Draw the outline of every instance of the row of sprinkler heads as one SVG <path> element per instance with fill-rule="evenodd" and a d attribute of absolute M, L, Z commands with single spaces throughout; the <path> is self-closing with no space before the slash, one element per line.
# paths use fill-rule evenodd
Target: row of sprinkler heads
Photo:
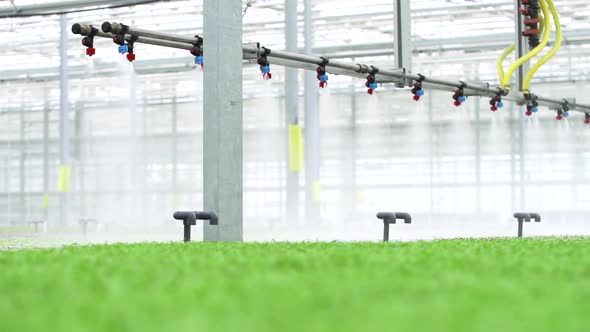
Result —
<path fill-rule="evenodd" d="M 118 45 L 118 52 L 126 55 L 127 60 L 131 62 L 135 61 L 135 55 L 133 51 L 134 45 L 138 38 L 137 36 L 132 36 L 127 41 L 124 35 L 113 35 L 113 42 Z M 267 48 L 260 54 L 257 61 L 264 79 L 271 79 L 270 62 L 267 57 L 270 52 Z M 94 47 L 94 38 L 98 32 L 97 28 L 90 26 L 91 33 L 80 41 L 86 48 L 86 55 L 91 56 L 95 55 L 96 51 Z M 203 68 L 204 62 L 202 51 L 202 37 L 196 36 L 197 43 L 189 51 L 195 58 L 195 64 Z M 526 115 L 531 116 L 539 111 L 539 105 L 534 95 L 525 93 L 526 105 Z M 325 63 L 320 65 L 316 70 L 320 88 L 327 87 L 329 78 L 325 67 L 329 61 L 325 58 Z M 415 101 L 419 101 L 425 94 L 422 84 L 424 77 L 420 75 L 421 79 L 414 83 L 411 92 Z M 464 93 L 464 87 L 462 86 L 455 91 L 452 97 L 454 105 L 458 107 L 467 101 L 467 97 Z M 378 86 L 374 72 L 368 75 L 365 83 L 368 95 L 373 95 Z M 504 106 L 502 99 L 502 95 L 499 94 L 490 100 L 490 110 L 495 112 Z M 557 110 L 556 120 L 562 120 L 570 115 L 567 100 L 562 109 Z M 72 32 L 79 34 L 83 28 L 79 23 L 72 26 Z M 584 124 L 590 124 L 590 113 L 585 112 Z M 102 30 L 109 30 L 103 27 Z"/>
<path fill-rule="evenodd" d="M 112 24 L 108 22 L 104 22 L 101 28 L 104 33 L 113 33 L 112 41 L 118 45 L 118 51 L 120 54 L 124 54 L 129 62 L 135 61 L 136 57 L 134 50 L 134 44 L 140 37 L 131 34 L 126 30 L 130 27 L 120 24 L 116 24 L 124 29 L 115 33 L 112 29 Z M 96 54 L 96 50 L 94 47 L 94 39 L 99 33 L 99 29 L 91 25 L 85 25 L 77 23 L 72 26 L 72 32 L 75 34 L 88 34 L 81 39 L 82 45 L 86 47 L 86 56 L 92 56 Z M 203 38 L 197 35 L 193 47 L 188 50 L 195 58 L 195 64 L 202 67 L 204 62 L 202 51 Z M 126 37 L 126 35 L 130 35 L 130 37 Z"/>

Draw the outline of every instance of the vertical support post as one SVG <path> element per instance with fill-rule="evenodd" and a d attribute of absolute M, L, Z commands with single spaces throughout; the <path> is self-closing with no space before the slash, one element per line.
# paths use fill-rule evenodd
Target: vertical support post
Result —
<path fill-rule="evenodd" d="M 81 104 L 77 103 L 75 109 L 75 145 L 74 143 L 75 158 L 77 158 L 77 164 L 79 200 L 79 216 L 83 218 L 90 217 L 87 210 L 86 197 L 85 180 L 84 159 L 84 155 L 82 147 L 83 132 L 84 112 L 83 108 Z"/>
<path fill-rule="evenodd" d="M 520 182 L 519 180 L 520 188 L 520 201 L 519 208 L 522 210 L 526 210 L 526 185 L 525 180 L 526 174 L 525 170 L 526 166 L 525 159 L 525 128 L 527 119 L 524 112 L 519 112 L 520 127 L 519 134 L 519 160 Z M 526 52 L 527 43 L 526 38 L 522 34 L 525 28 L 524 26 L 524 22 L 519 12 L 520 6 L 520 0 L 515 0 L 515 12 L 514 10 L 516 26 L 516 44 L 517 58 L 522 57 Z M 523 86 L 524 78 L 528 69 L 528 62 L 517 69 L 516 85 L 519 91 L 523 91 Z"/>
<path fill-rule="evenodd" d="M 183 224 L 183 242 L 190 242 L 191 240 L 191 225 L 185 220 Z"/>
<path fill-rule="evenodd" d="M 341 218 L 344 218 L 354 216 L 356 211 L 356 197 L 357 193 L 356 184 L 356 146 L 357 142 L 356 121 L 357 106 L 356 104 L 357 98 L 354 85 L 349 86 L 351 113 L 347 135 L 342 141 L 342 150 L 346 153 L 342 156 L 343 170 L 341 178 L 342 186 L 342 206 L 343 206 Z"/>
<path fill-rule="evenodd" d="M 219 219 L 219 226 L 212 226 L 208 224 L 204 226 L 204 241 L 243 241 L 243 145 L 242 74 L 242 1 L 232 0 L 204 0 L 204 57 L 207 62 L 204 68 L 203 108 L 204 112 L 203 151 L 204 209 L 218 213 Z"/>
<path fill-rule="evenodd" d="M 475 104 L 475 114 L 476 124 L 475 128 L 476 132 L 476 146 L 475 157 L 476 195 L 476 213 L 479 214 L 481 213 L 481 196 L 482 191 L 481 184 L 481 126 L 481 114 L 480 116 L 481 108 L 481 101 L 477 100 Z"/>
<path fill-rule="evenodd" d="M 433 128 L 434 123 L 433 118 L 433 109 L 434 91 L 427 95 L 428 105 L 427 116 L 428 114 L 428 137 L 429 151 L 428 155 L 429 171 L 429 220 L 432 221 L 432 216 L 434 212 L 435 204 L 435 192 L 434 188 L 435 170 L 435 154 L 438 155 L 438 149 L 434 146 L 439 142 L 435 137 L 435 131 L 438 135 L 439 128 Z"/>
<path fill-rule="evenodd" d="M 515 0 L 515 6 L 514 13 L 515 17 L 516 33 L 515 39 L 516 47 L 516 53 L 517 59 L 523 56 L 527 53 L 526 49 L 528 45 L 526 37 L 522 36 L 525 29 L 524 21 L 519 11 L 521 7 L 520 0 Z M 529 63 L 527 62 L 518 68 L 516 72 L 517 75 L 516 80 L 516 85 L 518 91 L 522 91 L 524 79 L 527 72 L 529 68 Z"/>
<path fill-rule="evenodd" d="M 70 132 L 69 113 L 68 80 L 68 55 L 67 55 L 69 31 L 68 24 L 68 20 L 66 15 L 61 15 L 60 18 L 60 104 L 60 183 L 60 225 L 67 225 L 68 221 L 68 197 L 70 170 Z"/>
<path fill-rule="evenodd" d="M 319 180 L 320 174 L 320 120 L 318 106 L 317 79 L 312 71 L 306 71 L 304 84 L 305 120 L 305 176 L 306 198 L 306 221 L 310 222 L 318 222 L 320 218 L 320 184 Z M 313 4 L 313 0 L 305 0 L 304 19 L 305 53 L 312 54 L 314 33 L 313 26 L 312 8 Z"/>
<path fill-rule="evenodd" d="M 178 149 L 178 135 L 177 131 L 178 127 L 177 116 L 177 102 L 176 97 L 173 97 L 172 103 L 171 120 L 172 144 L 171 150 L 172 152 L 171 158 L 172 166 L 172 195 L 173 193 L 172 202 L 173 207 L 175 210 L 178 206 L 178 161 L 177 157 Z"/>
<path fill-rule="evenodd" d="M 510 187 L 511 197 L 511 211 L 520 210 L 517 204 L 517 192 L 516 155 L 516 130 L 517 120 L 515 120 L 520 118 L 515 112 L 516 107 L 514 103 L 510 103 L 509 106 L 510 122 L 509 120 L 510 130 L 510 158 L 511 156 L 510 165 L 511 183 Z M 518 124 L 520 126 L 520 120 Z"/>
<path fill-rule="evenodd" d="M 42 200 L 43 212 L 43 220 L 47 223 L 49 223 L 48 219 L 49 199 L 49 106 L 46 98 L 43 113 L 43 196 Z"/>
<path fill-rule="evenodd" d="M 518 237 L 521 238 L 523 237 L 523 224 L 524 220 L 522 219 L 518 219 Z"/>
<path fill-rule="evenodd" d="M 389 240 L 389 224 L 390 226 L 389 220 L 384 220 L 383 237 L 383 242 L 388 242 Z"/>
<path fill-rule="evenodd" d="M 285 130 L 289 131 L 289 126 L 299 124 L 298 107 L 299 109 L 299 92 L 298 69 L 285 67 L 285 115 L 286 126 Z M 286 171 L 287 175 L 286 192 L 286 220 L 290 223 L 297 223 L 299 220 L 299 171 L 293 171 L 290 167 L 290 157 L 290 135 L 286 135 L 287 139 L 287 156 Z M 298 48 L 298 30 L 297 26 L 298 14 L 298 0 L 285 0 L 285 30 L 286 50 L 290 52 L 296 52 Z"/>
<path fill-rule="evenodd" d="M 142 218 L 141 216 L 143 209 L 141 205 L 141 197 L 140 182 L 141 180 L 139 162 L 139 157 L 138 128 L 139 118 L 137 100 L 137 80 L 133 63 L 128 63 L 129 95 L 129 139 L 128 143 L 129 155 L 129 170 L 128 168 L 130 191 L 130 200 L 131 200 L 128 213 L 128 220 L 134 223 L 138 223 Z"/>
<path fill-rule="evenodd" d="M 19 217 L 21 222 L 25 221 L 27 217 L 26 211 L 25 188 L 25 180 L 26 176 L 25 171 L 26 150 L 25 137 L 25 112 L 24 108 L 20 108 L 20 113 L 19 149 L 20 153 L 19 158 Z"/>
<path fill-rule="evenodd" d="M 411 19 L 410 0 L 394 0 L 394 18 L 395 40 L 395 63 L 397 68 L 404 68 L 407 74 L 412 72 L 412 55 L 411 32 Z M 412 82 L 406 82 L 406 85 L 410 85 Z"/>

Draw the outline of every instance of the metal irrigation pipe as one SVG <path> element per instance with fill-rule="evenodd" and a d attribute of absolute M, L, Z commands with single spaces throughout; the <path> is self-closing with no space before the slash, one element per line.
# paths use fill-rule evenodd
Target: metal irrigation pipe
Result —
<path fill-rule="evenodd" d="M 193 45 L 193 46 L 202 43 L 202 38 L 197 36 L 195 37 L 186 37 L 170 34 L 134 28 L 120 23 L 115 22 L 111 22 L 105 21 L 101 27 L 102 31 L 106 33 L 119 34 L 128 34 L 140 37 L 144 37 L 168 41 L 175 42 L 183 43 L 187 43 Z"/>
<path fill-rule="evenodd" d="M 190 51 L 194 46 L 194 45 L 186 43 L 172 41 L 162 40 L 146 37 L 138 36 L 135 43 L 140 43 L 173 48 L 188 50 Z M 89 36 L 92 32 L 92 28 L 97 29 L 90 25 L 77 23 L 72 26 L 72 33 L 84 36 Z M 94 34 L 98 37 L 109 38 L 111 39 L 116 36 L 115 34 L 98 31 Z M 127 41 L 131 40 L 132 36 L 131 34 L 125 34 L 125 40 Z"/>
<path fill-rule="evenodd" d="M 374 66 L 356 63 L 350 63 L 342 61 L 328 59 L 327 68 L 332 67 L 355 72 L 361 74 L 368 74 L 372 71 L 376 71 L 376 74 L 401 80 L 405 80 L 410 79 L 416 81 L 422 79 L 423 82 L 455 88 L 461 88 L 476 92 L 481 96 L 492 96 L 503 95 L 503 99 L 516 102 L 521 105 L 527 101 L 521 92 L 511 92 L 504 96 L 505 91 L 499 88 L 491 88 L 487 86 L 459 81 L 453 81 L 440 79 L 429 77 L 422 77 L 418 74 L 407 74 L 398 70 L 380 69 Z M 260 48 L 269 51 L 268 56 L 281 59 L 317 65 L 323 64 L 326 58 L 281 51 L 275 51 L 265 47 Z M 542 103 L 547 106 L 562 108 L 567 105 L 572 111 L 578 111 L 584 113 L 590 111 L 590 105 L 575 103 L 569 103 L 564 100 L 553 99 L 537 96 L 537 101 Z M 249 47 L 243 51 L 247 53 L 255 53 L 259 51 Z"/>
<path fill-rule="evenodd" d="M 332 73 L 357 77 L 358 75 L 369 74 L 373 72 L 379 75 L 393 78 L 399 81 L 413 80 L 451 88 L 462 89 L 479 96 L 488 96 L 492 97 L 502 95 L 503 99 L 515 102 L 520 105 L 526 104 L 526 100 L 523 93 L 512 91 L 507 94 L 503 89 L 459 81 L 452 81 L 428 77 L 418 74 L 409 74 L 399 70 L 383 69 L 370 65 L 327 59 L 327 58 L 282 51 L 275 51 L 265 47 L 260 47 L 253 44 L 244 44 L 243 49 L 244 55 L 258 55 L 261 49 L 267 50 L 268 57 L 285 60 L 284 66 L 299 68 L 295 63 L 300 63 L 316 65 L 323 65 L 328 69 L 333 68 L 340 69 Z M 160 46 L 189 50 L 202 43 L 202 38 L 197 36 L 193 38 L 132 28 L 116 22 L 103 22 L 102 31 L 95 32 L 95 36 L 111 38 L 118 34 L 125 33 L 125 39 L 130 40 L 133 36 L 137 37 L 136 43 L 142 43 Z M 541 104 L 558 109 L 563 109 L 567 107 L 572 111 L 586 113 L 590 111 L 590 105 L 569 102 L 564 99 L 555 99 L 536 96 L 536 100 Z M 87 36 L 91 34 L 93 27 L 89 25 L 75 23 L 72 28 L 73 33 Z M 352 75 L 346 71 L 356 73 Z"/>

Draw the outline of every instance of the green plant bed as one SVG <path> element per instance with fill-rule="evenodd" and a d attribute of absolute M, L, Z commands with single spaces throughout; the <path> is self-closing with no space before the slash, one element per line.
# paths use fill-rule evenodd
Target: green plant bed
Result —
<path fill-rule="evenodd" d="M 78 246 L 41 250 L 0 251 L 0 331 L 393 331 L 588 331 L 590 322 L 590 238 L 542 238 L 525 239 L 452 240 L 404 243 L 185 243 Z"/>

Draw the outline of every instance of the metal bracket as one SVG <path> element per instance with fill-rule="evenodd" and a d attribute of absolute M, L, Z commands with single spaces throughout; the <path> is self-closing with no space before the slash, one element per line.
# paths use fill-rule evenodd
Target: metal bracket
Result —
<path fill-rule="evenodd" d="M 382 76 L 380 76 L 379 73 L 375 74 L 376 79 L 375 82 L 380 84 L 387 83 L 393 83 L 398 88 L 404 88 L 412 85 L 412 79 L 406 77 L 407 74 L 404 68 L 398 68 L 394 69 L 388 69 L 388 71 L 393 71 L 399 73 L 401 77 L 397 79 L 392 77 L 386 76 L 388 77 Z"/>
<path fill-rule="evenodd" d="M 575 109 L 576 99 L 577 98 L 563 98 L 563 101 L 567 104 L 568 108 L 570 111 Z"/>
<path fill-rule="evenodd" d="M 243 59 L 246 60 L 257 60 L 260 54 L 260 43 L 255 42 L 253 43 L 247 43 L 243 44 Z M 246 49 L 251 50 L 255 48 L 256 52 L 246 51 Z"/>
<path fill-rule="evenodd" d="M 478 93 L 472 90 L 469 90 L 469 88 L 463 88 L 470 92 L 464 92 L 464 96 L 469 96 L 467 97 L 476 96 L 487 96 L 487 94 L 482 93 Z M 488 83 L 478 83 L 480 84 L 475 84 L 480 86 L 483 88 L 489 89 L 490 88 L 490 84 Z"/>

